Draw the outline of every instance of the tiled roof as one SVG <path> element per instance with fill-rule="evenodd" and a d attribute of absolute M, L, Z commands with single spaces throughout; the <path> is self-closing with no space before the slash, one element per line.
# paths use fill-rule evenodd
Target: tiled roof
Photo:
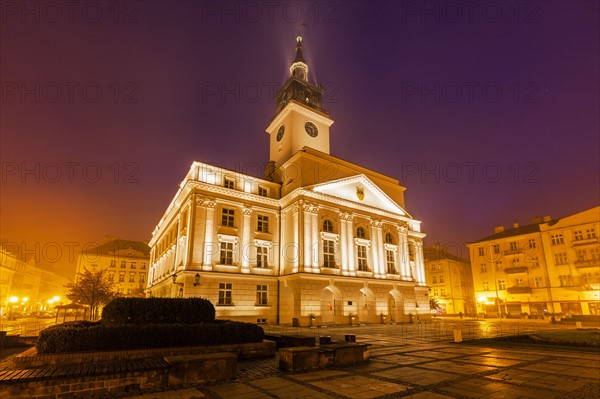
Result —
<path fill-rule="evenodd" d="M 112 239 L 114 240 L 107 241 L 100 245 L 80 252 L 84 253 L 104 256 L 116 253 L 120 251 L 125 251 L 129 249 L 134 251 L 138 251 L 142 253 L 145 257 L 149 257 L 150 249 L 146 242 L 128 240 L 118 239 Z"/>

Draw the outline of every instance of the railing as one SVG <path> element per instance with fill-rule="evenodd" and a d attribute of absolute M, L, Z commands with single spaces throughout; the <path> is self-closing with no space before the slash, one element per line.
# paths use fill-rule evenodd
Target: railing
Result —
<path fill-rule="evenodd" d="M 507 292 L 510 294 L 529 293 L 533 292 L 532 291 L 532 288 L 528 286 L 512 286 L 514 287 L 509 287 L 507 288 Z"/>
<path fill-rule="evenodd" d="M 528 269 L 527 266 L 514 266 L 516 267 L 505 268 L 504 271 L 505 273 L 509 274 L 522 273 L 526 273 Z"/>
<path fill-rule="evenodd" d="M 0 323 L 0 331 L 6 331 L 8 335 L 19 335 L 22 337 L 35 337 L 39 336 L 40 331 L 55 324 L 55 321 L 46 321 L 12 322 Z"/>
<path fill-rule="evenodd" d="M 596 267 L 600 267 L 600 259 L 593 259 L 589 260 L 579 260 L 574 262 L 575 267 L 578 268 Z"/>

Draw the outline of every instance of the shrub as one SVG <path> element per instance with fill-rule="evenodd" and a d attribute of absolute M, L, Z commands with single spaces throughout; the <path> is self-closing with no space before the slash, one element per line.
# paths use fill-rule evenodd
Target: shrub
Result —
<path fill-rule="evenodd" d="M 106 325 L 102 323 L 92 323 L 88 325 L 67 323 L 51 327 L 41 331 L 36 346 L 38 353 L 56 353 L 90 351 L 135 349 L 186 346 L 203 346 L 255 342 L 261 342 L 264 338 L 264 330 L 255 324 L 229 321 L 219 323 L 177 324 L 158 324 L 136 325 L 132 324 L 116 325 Z"/>
<path fill-rule="evenodd" d="M 105 306 L 102 313 L 102 320 L 107 324 L 113 325 L 120 324 L 135 324 L 139 325 L 148 324 L 177 323 L 189 324 L 215 321 L 215 309 L 211 302 L 203 298 L 115 298 Z"/>

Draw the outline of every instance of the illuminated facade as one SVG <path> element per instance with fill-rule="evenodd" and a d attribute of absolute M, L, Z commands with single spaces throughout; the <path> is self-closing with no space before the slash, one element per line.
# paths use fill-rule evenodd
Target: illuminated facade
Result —
<path fill-rule="evenodd" d="M 0 248 L 0 315 L 4 316 L 11 312 L 25 314 L 33 312 L 50 310 L 57 301 L 65 301 L 65 290 L 64 285 L 68 283 L 68 279 L 38 267 L 33 261 L 24 262 L 15 254 Z"/>
<path fill-rule="evenodd" d="M 531 224 L 524 226 L 515 223 L 511 229 L 505 229 L 501 226 L 495 228 L 495 234 L 467 245 L 470 249 L 475 295 L 478 305 L 478 312 L 493 315 L 502 314 L 519 315 L 525 313 L 529 315 L 560 314 L 600 314 L 600 246 L 598 240 L 600 228 L 600 206 L 558 219 L 553 219 L 549 216 L 533 219 Z"/>
<path fill-rule="evenodd" d="M 98 246 L 90 248 L 80 252 L 77 263 L 77 274 L 84 273 L 86 269 L 90 271 L 106 269 L 108 280 L 114 283 L 115 291 L 122 296 L 137 297 L 143 297 L 147 278 L 149 258 L 149 249 L 146 242 L 117 239 L 113 237 L 106 237 L 104 243 Z"/>
<path fill-rule="evenodd" d="M 404 209 L 404 189 L 397 180 L 329 155 L 329 129 L 333 122 L 322 105 L 323 89 L 308 82 L 308 67 L 302 56 L 301 38 L 297 38 L 296 57 L 290 69 L 291 76 L 276 95 L 276 113 L 266 130 L 270 137 L 270 161 L 266 166 L 264 179 L 194 161 L 175 196 L 153 232 L 151 242 L 148 294 L 161 297 L 196 296 L 207 297 L 217 308 L 217 317 L 255 322 L 309 324 L 313 323 L 388 322 L 409 320 L 409 314 L 427 317 L 429 311 L 420 226 Z"/>
<path fill-rule="evenodd" d="M 427 284 L 430 288 L 430 297 L 436 300 L 439 306 L 435 313 L 445 315 L 457 315 L 461 313 L 464 315 L 471 315 L 475 313 L 475 307 L 471 266 L 469 261 L 450 254 L 436 247 L 425 248 L 425 266 L 426 280 Z"/>

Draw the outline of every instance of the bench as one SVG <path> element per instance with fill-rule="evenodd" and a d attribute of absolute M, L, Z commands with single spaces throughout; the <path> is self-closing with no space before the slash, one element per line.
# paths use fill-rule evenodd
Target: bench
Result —
<path fill-rule="evenodd" d="M 283 348 L 279 350 L 279 369 L 283 371 L 301 371 L 334 367 L 339 367 L 351 365 L 362 362 L 367 361 L 369 356 L 368 351 L 369 344 L 350 342 L 345 343 L 336 343 L 320 346 L 319 348 L 307 347 L 303 347 Z"/>

